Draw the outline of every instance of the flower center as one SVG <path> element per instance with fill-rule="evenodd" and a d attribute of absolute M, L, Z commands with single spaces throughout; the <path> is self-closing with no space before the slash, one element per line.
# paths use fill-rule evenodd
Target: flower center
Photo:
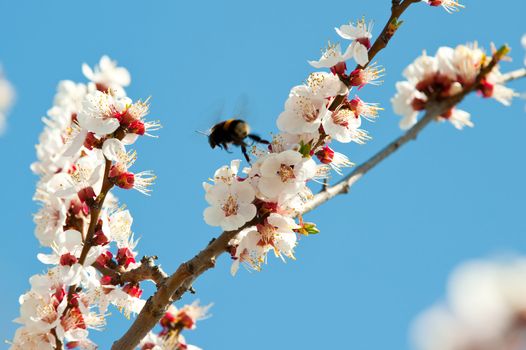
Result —
<path fill-rule="evenodd" d="M 300 96 L 297 102 L 301 115 L 306 122 L 312 122 L 316 120 L 318 116 L 319 112 L 320 111 L 316 108 L 314 106 L 309 100 L 303 96 Z"/>
<path fill-rule="evenodd" d="M 261 236 L 260 240 L 258 241 L 257 245 L 264 247 L 268 245 L 273 246 L 273 248 L 275 243 L 274 241 L 275 235 L 277 231 L 275 227 L 267 223 L 266 224 L 260 225 L 257 226 L 257 229 Z"/>
<path fill-rule="evenodd" d="M 307 80 L 307 85 L 311 88 L 312 92 L 316 94 L 325 84 L 325 77 L 322 73 L 316 72 L 311 74 L 310 74 Z"/>
<path fill-rule="evenodd" d="M 332 114 L 332 119 L 334 123 L 343 127 L 347 127 L 349 124 L 349 120 L 351 117 L 355 117 L 355 114 L 349 109 L 341 109 L 335 113 Z"/>
<path fill-rule="evenodd" d="M 278 174 L 279 175 L 282 182 L 286 182 L 291 179 L 294 179 L 295 177 L 294 170 L 293 166 L 290 166 L 285 164 L 281 164 Z"/>
<path fill-rule="evenodd" d="M 238 210 L 239 206 L 236 201 L 232 195 L 229 195 L 227 199 L 221 208 L 224 212 L 225 216 L 228 217 L 234 215 L 236 215 Z"/>

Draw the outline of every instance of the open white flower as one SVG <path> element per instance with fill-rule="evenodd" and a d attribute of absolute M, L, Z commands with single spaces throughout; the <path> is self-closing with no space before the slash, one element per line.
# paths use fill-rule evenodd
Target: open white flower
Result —
<path fill-rule="evenodd" d="M 340 63 L 343 63 L 351 58 L 352 58 L 353 53 L 352 49 L 352 45 L 349 45 L 344 53 L 341 52 L 341 47 L 339 43 L 335 44 L 329 43 L 328 47 L 323 53 L 321 57 L 318 61 L 309 61 L 309 64 L 315 68 L 330 68 L 335 66 Z"/>
<path fill-rule="evenodd" d="M 133 250 L 135 246 L 133 239 L 133 234 L 131 228 L 133 222 L 133 218 L 128 210 L 117 209 L 117 210 L 111 213 L 103 222 L 103 233 L 107 236 L 109 240 L 116 242 L 118 248 L 128 248 Z"/>
<path fill-rule="evenodd" d="M 60 198 L 67 198 L 78 193 L 81 189 L 92 188 L 97 194 L 102 183 L 103 171 L 104 171 L 103 166 L 102 153 L 100 152 L 92 152 L 81 158 L 75 163 L 71 167 L 70 171 L 58 173 L 52 176 L 46 184 L 46 190 Z"/>
<path fill-rule="evenodd" d="M 117 99 L 112 95 L 98 91 L 94 91 L 86 96 L 82 104 L 82 109 L 78 115 L 78 124 L 84 129 L 100 135 L 112 134 L 120 125 L 119 118 L 125 110 L 127 105 L 131 105 L 131 100 L 127 98 Z"/>
<path fill-rule="evenodd" d="M 56 341 L 54 336 L 49 332 L 36 332 L 29 329 L 25 327 L 21 327 L 16 330 L 13 340 L 13 342 L 8 350 L 25 350 L 29 349 L 48 350 L 56 350 Z"/>
<path fill-rule="evenodd" d="M 469 45 L 459 45 L 455 48 L 452 63 L 456 70 L 460 81 L 463 84 L 468 85 L 474 82 L 480 70 L 486 54 L 478 47 L 477 43 Z"/>
<path fill-rule="evenodd" d="M 118 67 L 116 61 L 111 60 L 108 56 L 105 55 L 100 58 L 99 64 L 92 70 L 85 62 L 82 66 L 82 71 L 86 78 L 90 80 L 97 85 L 97 88 L 101 91 L 107 91 L 109 88 L 120 96 L 124 96 L 124 89 L 122 88 L 129 85 L 131 81 L 130 75 L 127 69 L 123 67 Z"/>
<path fill-rule="evenodd" d="M 310 88 L 304 85 L 293 87 L 285 104 L 285 109 L 279 116 L 277 120 L 277 125 L 280 130 L 295 134 L 311 133 L 316 132 L 321 124 L 321 116 L 324 115 L 326 108 L 326 100 L 313 94 Z"/>
<path fill-rule="evenodd" d="M 60 233 L 57 237 L 52 246 L 53 252 L 49 254 L 38 253 L 37 257 L 42 263 L 46 264 L 59 265 L 54 268 L 65 285 L 73 285 L 82 282 L 86 284 L 98 284 L 97 280 L 93 279 L 95 272 L 94 268 L 90 266 L 100 254 L 101 247 L 93 247 L 82 265 L 78 262 L 80 257 L 83 245 L 82 237 L 80 232 L 75 230 L 67 230 Z"/>
<path fill-rule="evenodd" d="M 404 68 L 403 74 L 409 82 L 416 84 L 419 82 L 424 80 L 433 76 L 437 73 L 438 69 L 438 61 L 436 57 L 427 55 L 425 51 L 420 56 L 405 69 Z"/>
<path fill-rule="evenodd" d="M 327 111 L 327 112 L 323 119 L 323 127 L 327 135 L 336 140 L 343 143 L 354 142 L 362 144 L 370 138 L 365 131 L 359 128 L 361 125 L 361 118 L 353 111 L 347 108 L 342 108 L 335 111 Z"/>
<path fill-rule="evenodd" d="M 310 90 L 315 97 L 326 99 L 327 98 L 332 98 L 338 95 L 345 95 L 348 93 L 348 89 L 345 84 L 341 81 L 337 75 L 331 73 L 323 72 L 315 72 L 311 73 L 307 79 L 306 84 L 310 89 Z"/>
<path fill-rule="evenodd" d="M 56 240 L 58 235 L 62 231 L 66 221 L 67 209 L 63 201 L 52 195 L 46 195 L 46 200 L 41 208 L 34 216 L 34 221 L 36 225 L 35 234 L 42 246 L 50 246 L 52 242 Z"/>
<path fill-rule="evenodd" d="M 418 111 L 414 109 L 412 105 L 412 101 L 416 98 L 426 101 L 427 97 L 422 93 L 417 90 L 409 81 L 402 81 L 396 83 L 397 92 L 391 100 L 392 106 L 395 113 L 403 117 L 399 124 L 401 129 L 405 130 L 411 127 L 416 124 L 417 120 Z"/>
<path fill-rule="evenodd" d="M 259 270 L 261 266 L 266 260 L 267 252 L 274 251 L 275 256 L 281 258 L 284 262 L 284 257 L 288 257 L 294 259 L 293 250 L 297 242 L 297 235 L 293 230 L 299 228 L 292 218 L 275 213 L 271 213 L 267 219 L 263 223 L 240 232 L 230 243 L 235 248 L 235 252 L 232 256 L 234 260 L 231 269 L 231 274 L 234 275 L 237 273 L 240 263 L 244 263 L 249 267 L 253 269 Z"/>
<path fill-rule="evenodd" d="M 221 226 L 222 229 L 227 231 L 237 229 L 253 218 L 256 214 L 256 207 L 252 203 L 255 197 L 254 191 L 250 183 L 237 181 L 230 184 L 220 182 L 209 188 L 205 197 L 207 201 L 211 206 L 205 209 L 204 214 L 204 218 L 206 223 L 212 226 Z"/>
<path fill-rule="evenodd" d="M 313 178 L 316 174 L 316 163 L 310 158 L 303 158 L 299 152 L 292 150 L 287 150 L 280 153 L 272 153 L 263 161 L 260 167 L 260 176 L 258 184 L 259 190 L 266 200 L 275 201 L 281 201 L 293 196 L 301 190 L 305 185 L 306 181 Z"/>
<path fill-rule="evenodd" d="M 353 40 L 353 41 L 348 50 L 351 50 L 352 56 L 359 65 L 364 66 L 369 62 L 368 51 L 371 46 L 370 40 L 372 36 L 372 22 L 368 26 L 363 18 L 354 25 L 352 22 L 347 25 L 343 25 L 338 28 L 335 28 L 336 32 L 343 38 L 349 40 Z"/>
<path fill-rule="evenodd" d="M 218 169 L 214 174 L 213 185 L 209 183 L 202 183 L 206 193 L 205 198 L 211 206 L 205 209 L 203 214 L 206 223 L 212 226 L 221 226 L 223 230 L 233 230 L 240 227 L 256 215 L 256 207 L 252 203 L 255 198 L 255 193 L 251 183 L 247 180 L 243 181 L 237 178 L 237 173 L 239 169 L 240 160 L 235 160 L 231 162 L 230 167 L 224 166 Z"/>

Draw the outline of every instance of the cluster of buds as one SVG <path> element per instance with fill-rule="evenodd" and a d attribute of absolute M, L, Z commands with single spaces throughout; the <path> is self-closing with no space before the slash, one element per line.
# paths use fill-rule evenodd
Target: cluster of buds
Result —
<path fill-rule="evenodd" d="M 413 337 L 416 350 L 491 350 L 522 349 L 526 348 L 526 340 L 524 336 L 526 328 L 526 260 L 523 256 L 504 260 L 476 260 L 464 263 L 453 272 L 448 284 L 448 293 L 446 301 L 438 303 L 426 310 L 416 319 L 413 329 Z"/>
<path fill-rule="evenodd" d="M 180 334 L 185 330 L 192 330 L 196 328 L 197 321 L 208 317 L 207 313 L 211 305 L 201 307 L 197 301 L 189 305 L 184 306 L 182 309 L 178 309 L 172 305 L 161 319 L 159 323 L 161 329 L 158 333 L 151 332 L 142 340 L 139 346 L 139 350 L 200 350 L 198 347 L 187 344 L 185 338 Z"/>
<path fill-rule="evenodd" d="M 136 261 L 136 245 L 131 228 L 133 219 L 129 211 L 120 206 L 110 191 L 113 186 L 125 189 L 135 189 L 147 195 L 155 177 L 150 171 L 134 173 L 130 169 L 136 159 L 136 152 L 125 149 L 140 137 L 158 129 L 159 123 L 145 120 L 148 110 L 148 102 L 134 102 L 126 96 L 125 88 L 130 82 L 129 72 L 104 55 L 95 69 L 83 65 L 84 75 L 91 81 L 87 84 L 64 81 L 59 83 L 53 106 L 44 120 L 45 128 L 36 147 L 38 160 L 31 168 L 40 177 L 34 199 L 42 204 L 34 218 L 36 225 L 35 234 L 42 246 L 51 250 L 47 254 L 37 254 L 40 261 L 50 266 L 46 273 L 30 277 L 31 290 L 20 297 L 20 317 L 15 320 L 22 325 L 17 331 L 11 345 L 11 350 L 72 348 L 96 349 L 96 345 L 89 339 L 89 329 L 99 330 L 104 326 L 109 306 L 114 305 L 128 317 L 139 312 L 144 306 L 140 281 L 122 282 L 120 276 L 140 267 L 142 262 Z"/>
<path fill-rule="evenodd" d="M 492 98 L 507 106 L 516 94 L 513 90 L 505 86 L 502 81 L 501 74 L 497 65 L 479 81 L 478 77 L 482 70 L 489 65 L 492 60 L 500 61 L 507 52 L 507 46 L 495 52 L 489 57 L 475 44 L 469 45 L 460 45 L 455 48 L 445 47 L 439 48 L 434 56 L 429 56 L 425 52 L 406 68 L 403 73 L 407 80 L 396 83 L 397 92 L 391 101 L 395 112 L 403 117 L 400 123 L 401 129 L 407 129 L 416 124 L 418 113 L 427 108 L 428 104 L 442 101 L 473 87 L 473 85 L 484 98 Z M 440 120 L 449 120 L 457 129 L 461 129 L 465 126 L 473 126 L 469 113 L 454 107 L 440 116 Z"/>

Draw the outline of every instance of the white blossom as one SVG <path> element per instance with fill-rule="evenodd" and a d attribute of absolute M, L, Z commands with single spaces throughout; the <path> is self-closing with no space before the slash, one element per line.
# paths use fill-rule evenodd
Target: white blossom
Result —
<path fill-rule="evenodd" d="M 131 81 L 130 74 L 126 68 L 117 66 L 117 62 L 112 60 L 107 56 L 102 56 L 97 66 L 93 70 L 86 64 L 82 64 L 82 71 L 86 78 L 98 85 L 97 89 L 104 91 L 109 89 L 121 96 L 123 96 L 125 93 L 123 88 L 129 85 Z"/>
<path fill-rule="evenodd" d="M 352 22 L 348 24 L 340 26 L 339 28 L 335 28 L 336 32 L 343 38 L 349 40 L 353 40 L 353 41 L 349 48 L 352 54 L 352 56 L 359 65 L 364 66 L 369 62 L 368 54 L 368 50 L 370 47 L 370 40 L 372 37 L 372 22 L 368 26 L 363 18 L 354 25 Z"/>

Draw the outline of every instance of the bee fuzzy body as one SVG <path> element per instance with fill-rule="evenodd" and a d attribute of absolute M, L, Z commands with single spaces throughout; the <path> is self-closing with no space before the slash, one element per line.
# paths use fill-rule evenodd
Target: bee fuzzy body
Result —
<path fill-rule="evenodd" d="M 251 139 L 254 142 L 265 144 L 269 144 L 269 142 L 262 139 L 258 136 L 250 133 L 250 127 L 245 121 L 238 119 L 231 119 L 224 121 L 217 124 L 212 127 L 208 138 L 211 148 L 215 148 L 217 146 L 228 151 L 228 146 L 231 145 L 241 147 L 245 159 L 250 163 L 250 159 L 247 152 L 248 145 L 245 141 L 247 137 Z"/>

